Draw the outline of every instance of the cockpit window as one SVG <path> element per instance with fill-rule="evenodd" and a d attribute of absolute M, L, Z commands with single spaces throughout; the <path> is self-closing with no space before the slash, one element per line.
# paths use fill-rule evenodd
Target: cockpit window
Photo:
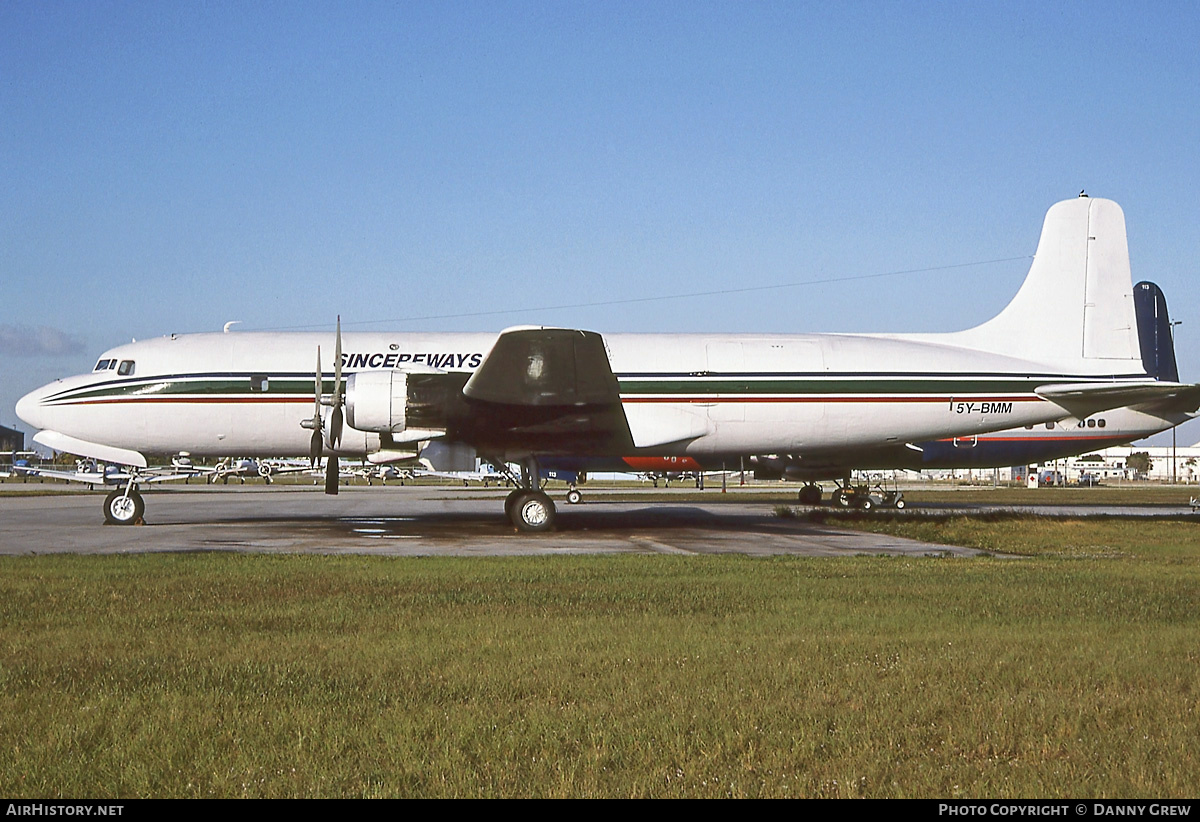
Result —
<path fill-rule="evenodd" d="M 121 376 L 128 376 L 134 374 L 134 361 L 130 360 L 124 360 L 126 361 L 121 361 L 118 370 L 118 374 Z"/>
<path fill-rule="evenodd" d="M 108 359 L 101 359 L 94 368 L 94 371 L 102 371 L 112 369 L 116 364 L 116 360 Z"/>

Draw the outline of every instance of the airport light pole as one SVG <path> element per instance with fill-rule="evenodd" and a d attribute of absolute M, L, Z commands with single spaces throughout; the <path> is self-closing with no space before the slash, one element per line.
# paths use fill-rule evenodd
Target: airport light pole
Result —
<path fill-rule="evenodd" d="M 1177 426 L 1172 426 L 1172 468 L 1171 477 L 1172 485 L 1177 484 L 1177 468 L 1176 445 L 1176 432 Z M 1172 348 L 1174 351 L 1174 331 L 1176 326 L 1182 324 L 1183 320 L 1176 320 L 1169 323 Z"/>

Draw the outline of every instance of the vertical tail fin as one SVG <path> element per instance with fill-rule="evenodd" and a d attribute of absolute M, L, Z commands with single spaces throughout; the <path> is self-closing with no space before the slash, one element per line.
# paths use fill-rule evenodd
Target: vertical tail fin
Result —
<path fill-rule="evenodd" d="M 1083 196 L 1053 205 L 1046 216 L 1034 261 L 1026 278 L 1013 300 L 994 318 L 974 328 L 949 336 L 954 343 L 1084 373 L 1142 373 L 1142 358 L 1136 319 L 1123 211 L 1115 202 Z"/>

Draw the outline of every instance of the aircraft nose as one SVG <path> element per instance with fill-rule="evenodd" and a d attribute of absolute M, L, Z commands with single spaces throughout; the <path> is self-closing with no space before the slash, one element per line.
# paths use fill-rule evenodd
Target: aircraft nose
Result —
<path fill-rule="evenodd" d="M 47 390 L 48 386 L 44 386 L 25 395 L 17 402 L 15 410 L 18 417 L 30 426 L 40 430 L 48 427 L 45 423 L 45 413 L 41 401 Z"/>

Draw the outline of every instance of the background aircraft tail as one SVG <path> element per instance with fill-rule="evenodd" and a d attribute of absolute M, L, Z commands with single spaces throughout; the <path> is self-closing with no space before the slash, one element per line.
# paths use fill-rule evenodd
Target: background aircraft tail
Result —
<path fill-rule="evenodd" d="M 1136 284 L 1133 293 L 1142 362 L 1147 374 L 1159 380 L 1178 382 L 1178 371 L 1173 343 L 1173 332 L 1164 295 L 1156 284 L 1144 281 Z"/>
<path fill-rule="evenodd" d="M 1057 203 L 1048 210 L 1035 257 L 1028 274 L 1016 296 L 996 317 L 972 329 L 942 337 L 955 344 L 1054 365 L 1072 373 L 1129 375 L 1145 373 L 1136 315 L 1123 211 L 1114 201 L 1083 196 Z"/>

